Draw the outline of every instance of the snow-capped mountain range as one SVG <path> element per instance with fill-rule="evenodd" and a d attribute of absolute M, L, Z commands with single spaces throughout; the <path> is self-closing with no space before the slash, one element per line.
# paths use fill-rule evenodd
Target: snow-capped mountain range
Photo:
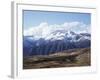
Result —
<path fill-rule="evenodd" d="M 44 32 L 43 34 L 39 34 L 38 37 L 36 34 L 24 36 L 23 39 L 23 52 L 24 56 L 39 55 L 44 55 L 53 54 L 53 53 L 65 50 L 76 48 L 81 48 L 90 47 L 91 43 L 91 37 L 90 33 L 83 32 L 79 33 L 73 32 L 75 31 L 70 31 L 58 29 L 59 30 L 55 30 L 51 32 L 48 32 L 49 34 L 44 33 L 47 34 L 43 36 Z"/>
<path fill-rule="evenodd" d="M 72 31 L 66 31 L 62 30 L 64 31 L 60 30 L 56 30 L 58 31 L 55 31 L 45 37 L 38 37 L 34 35 L 24 36 L 25 37 L 26 37 L 31 40 L 37 40 L 41 39 L 53 41 L 56 40 L 65 40 L 63 39 L 69 40 L 73 42 L 77 42 L 78 41 L 87 39 L 90 40 L 91 36 L 89 33 L 76 33 Z"/>

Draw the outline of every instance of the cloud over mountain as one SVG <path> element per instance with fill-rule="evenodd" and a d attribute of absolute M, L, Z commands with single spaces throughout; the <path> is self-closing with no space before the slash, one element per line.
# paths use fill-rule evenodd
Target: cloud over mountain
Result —
<path fill-rule="evenodd" d="M 62 24 L 53 24 L 51 25 L 46 22 L 43 22 L 38 25 L 39 26 L 34 26 L 26 30 L 24 30 L 24 36 L 35 36 L 33 37 L 37 39 L 40 38 L 44 38 L 48 37 L 51 33 L 57 31 L 58 30 L 62 31 L 60 30 L 64 31 L 62 30 L 67 31 L 74 31 L 76 33 L 84 33 L 82 32 L 86 33 L 90 33 L 90 25 L 85 24 L 81 22 L 75 21 L 77 22 L 66 22 Z"/>

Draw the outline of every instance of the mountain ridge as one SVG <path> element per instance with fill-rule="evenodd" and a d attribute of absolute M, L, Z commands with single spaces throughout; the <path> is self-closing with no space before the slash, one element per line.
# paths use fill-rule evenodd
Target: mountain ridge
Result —
<path fill-rule="evenodd" d="M 70 49 L 77 48 L 81 48 L 90 47 L 91 43 L 91 35 L 88 33 L 76 33 L 72 31 L 64 31 L 58 30 L 54 32 L 53 32 L 49 35 L 45 37 L 39 37 L 36 39 L 37 38 L 33 36 L 35 35 L 31 36 L 24 36 L 23 39 L 23 52 L 24 56 L 37 55 L 46 55 L 57 52 Z"/>

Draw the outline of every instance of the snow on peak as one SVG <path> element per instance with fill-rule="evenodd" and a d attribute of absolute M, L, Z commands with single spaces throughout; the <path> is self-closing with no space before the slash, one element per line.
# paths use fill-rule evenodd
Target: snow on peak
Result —
<path fill-rule="evenodd" d="M 26 30 L 24 30 L 24 36 L 31 36 L 32 38 L 30 39 L 34 39 L 37 40 L 41 38 L 45 39 L 46 40 L 50 40 L 50 39 L 54 40 L 58 39 L 56 40 L 61 40 L 65 38 L 66 37 L 70 37 L 74 38 L 75 36 L 76 35 L 82 33 L 91 31 L 90 30 L 90 26 L 82 23 L 80 22 L 76 22 L 78 21 L 74 22 L 66 22 L 63 24 L 58 25 L 58 24 L 49 25 L 47 22 L 44 22 L 37 26 L 32 27 Z"/>

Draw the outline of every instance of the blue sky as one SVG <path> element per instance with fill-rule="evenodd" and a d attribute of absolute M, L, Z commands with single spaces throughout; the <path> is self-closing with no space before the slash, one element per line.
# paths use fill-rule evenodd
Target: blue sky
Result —
<path fill-rule="evenodd" d="M 50 25 L 57 24 L 59 24 L 57 25 L 62 24 L 66 22 L 76 22 L 74 21 L 85 23 L 83 24 L 90 25 L 91 23 L 91 14 L 87 13 L 77 13 L 73 12 L 75 13 L 71 12 L 55 12 L 41 11 L 36 11 L 24 10 L 23 13 L 23 23 L 24 29 L 27 29 L 31 27 L 38 26 L 40 23 L 45 22 L 46 22 Z"/>

